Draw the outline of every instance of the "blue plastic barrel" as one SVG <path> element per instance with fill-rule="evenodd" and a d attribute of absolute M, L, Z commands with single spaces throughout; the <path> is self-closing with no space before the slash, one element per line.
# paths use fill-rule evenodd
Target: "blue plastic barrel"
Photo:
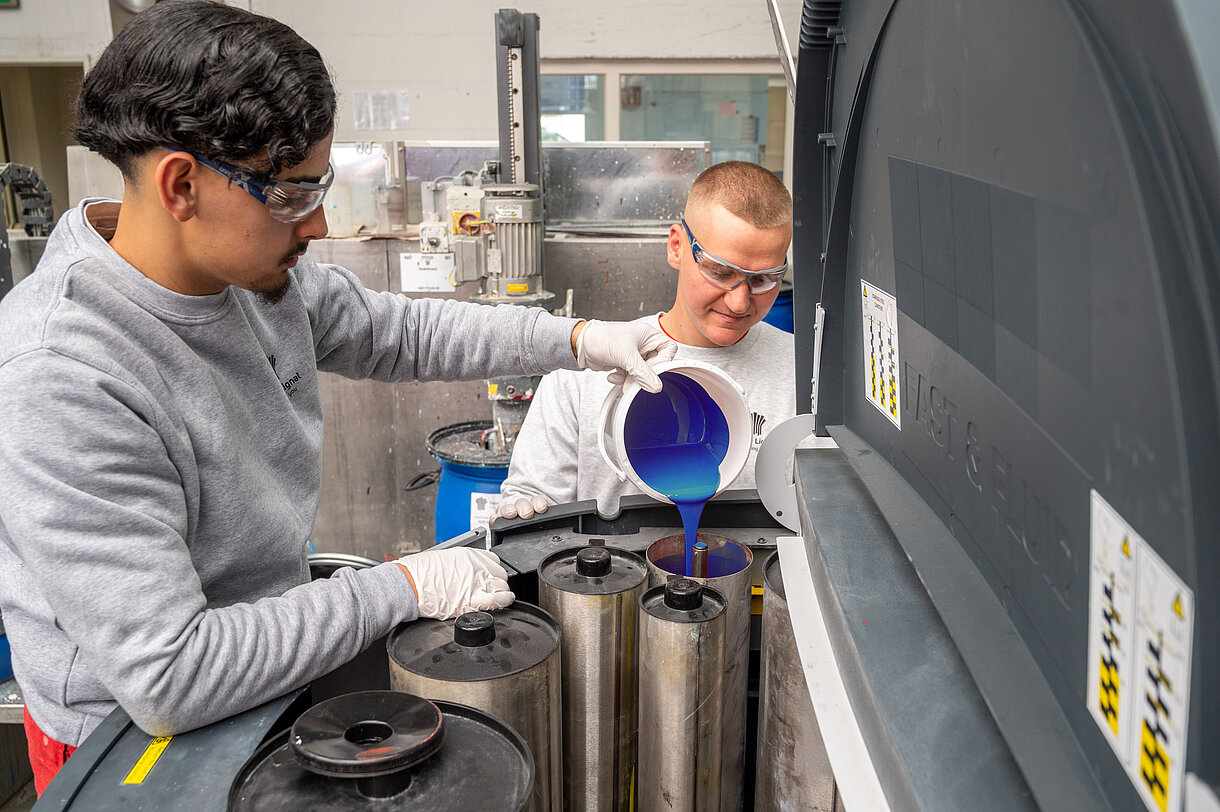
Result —
<path fill-rule="evenodd" d="M 471 515 L 492 513 L 499 500 L 500 485 L 507 476 L 510 455 L 497 448 L 492 421 L 461 422 L 431 432 L 426 441 L 426 448 L 441 466 L 434 517 L 436 542 L 444 541 L 471 530 Z"/>
<path fill-rule="evenodd" d="M 781 284 L 780 292 L 767 315 L 763 319 L 763 321 L 789 333 L 794 333 L 793 302 L 792 285 L 786 282 Z"/>
<path fill-rule="evenodd" d="M 12 678 L 13 674 L 10 645 L 5 634 L 0 633 L 0 681 L 4 681 Z"/>

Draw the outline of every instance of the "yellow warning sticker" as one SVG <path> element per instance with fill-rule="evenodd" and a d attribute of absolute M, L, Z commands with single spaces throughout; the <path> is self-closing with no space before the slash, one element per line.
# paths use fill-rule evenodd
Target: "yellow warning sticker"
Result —
<path fill-rule="evenodd" d="M 123 780 L 123 784 L 141 784 L 160 757 L 173 737 L 157 737 L 151 741 L 135 765 Z"/>
<path fill-rule="evenodd" d="M 1185 777 L 1186 711 L 1189 705 L 1189 683 L 1193 628 L 1193 592 L 1133 527 L 1096 491 L 1091 492 L 1087 703 L 1090 712 L 1122 764 L 1149 812 L 1167 812 L 1181 808 Z"/>
<path fill-rule="evenodd" d="M 897 428 L 901 429 L 900 396 L 897 384 L 900 367 L 898 345 L 897 298 L 861 280 L 861 292 L 865 386 L 865 398 L 887 417 Z"/>
<path fill-rule="evenodd" d="M 524 283 L 509 283 L 506 287 L 508 293 L 513 294 L 517 294 L 526 293 L 528 290 L 528 284 Z"/>

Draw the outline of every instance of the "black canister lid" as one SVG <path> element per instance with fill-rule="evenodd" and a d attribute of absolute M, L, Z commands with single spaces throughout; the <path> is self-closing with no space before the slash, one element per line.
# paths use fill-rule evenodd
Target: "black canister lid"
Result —
<path fill-rule="evenodd" d="M 443 741 L 442 712 L 432 701 L 413 695 L 390 691 L 369 691 L 343 695 L 326 700 L 305 711 L 293 725 L 290 740 L 296 760 L 310 772 L 332 777 L 364 777 L 389 775 L 424 761 L 438 750 Z"/>
<path fill-rule="evenodd" d="M 721 593 L 712 588 L 684 578 L 673 578 L 665 585 L 651 588 L 641 596 L 640 603 L 642 609 L 654 617 L 672 622 L 691 623 L 704 622 L 715 618 L 725 611 L 725 601 Z M 692 608 L 682 608 L 688 604 Z"/>
<path fill-rule="evenodd" d="M 612 595 L 638 587 L 648 578 L 647 564 L 642 557 L 630 552 L 604 545 L 604 539 L 593 539 L 588 546 L 561 550 L 546 557 L 537 568 L 539 580 L 560 591 L 589 595 Z"/>
<path fill-rule="evenodd" d="M 591 547 L 578 551 L 575 566 L 578 574 L 587 578 L 602 577 L 606 576 L 611 570 L 611 555 L 608 549 L 604 547 Z"/>
<path fill-rule="evenodd" d="M 786 593 L 783 581 L 778 549 L 770 555 L 764 564 L 763 576 L 765 589 L 775 593 L 780 598 L 786 601 Z"/>
<path fill-rule="evenodd" d="M 559 647 L 560 630 L 550 614 L 535 605 L 518 601 L 509 607 L 492 613 L 469 613 L 458 618 L 445 621 L 422 619 L 402 624 L 388 637 L 387 649 L 392 664 L 423 677 L 450 682 L 467 682 L 494 679 L 521 672 L 542 662 Z M 460 640 L 489 634 L 491 639 L 484 645 L 464 645 Z M 479 614 L 491 618 L 491 629 L 482 629 Z M 473 631 L 457 629 L 459 620 L 477 626 Z"/>
<path fill-rule="evenodd" d="M 407 787 L 393 797 L 363 794 L 359 778 L 332 778 L 308 771 L 295 759 L 289 730 L 285 730 L 260 747 L 237 775 L 229 792 L 228 810 L 267 812 L 296 812 L 319 809 L 341 812 L 371 810 L 426 809 L 430 812 L 465 812 L 476 807 L 483 812 L 519 812 L 531 799 L 536 767 L 529 749 L 520 735 L 492 715 L 457 703 L 435 700 L 443 720 L 443 743 L 433 755 L 418 765 L 405 768 L 410 777 Z"/>
<path fill-rule="evenodd" d="M 476 647 L 489 645 L 494 642 L 496 634 L 494 624 L 494 620 L 490 612 L 468 612 L 460 616 L 455 620 L 454 629 L 454 642 L 464 647 Z"/>
<path fill-rule="evenodd" d="M 671 609 L 682 610 L 697 610 L 702 604 L 702 590 L 698 582 L 685 578 L 673 578 L 668 580 L 665 585 L 664 604 Z"/>

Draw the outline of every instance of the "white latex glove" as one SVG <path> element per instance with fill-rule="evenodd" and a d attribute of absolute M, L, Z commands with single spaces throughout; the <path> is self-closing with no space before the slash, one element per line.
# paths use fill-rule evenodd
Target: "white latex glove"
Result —
<path fill-rule="evenodd" d="M 505 608 L 514 601 L 515 596 L 509 589 L 506 572 L 495 553 L 487 550 L 460 547 L 451 549 L 426 551 L 401 558 L 397 562 L 407 576 L 416 593 L 420 616 L 444 620 L 472 611 L 484 611 Z"/>
<path fill-rule="evenodd" d="M 510 498 L 502 500 L 499 507 L 499 516 L 506 519 L 520 518 L 529 519 L 536 513 L 545 513 L 549 506 L 545 497 L 541 496 L 526 497 L 522 496 L 515 499 Z"/>
<path fill-rule="evenodd" d="M 580 368 L 598 371 L 615 370 L 608 378 L 612 383 L 621 384 L 629 376 L 638 382 L 643 389 L 654 393 L 662 391 L 661 381 L 650 365 L 674 359 L 678 345 L 657 328 L 642 322 L 608 322 L 589 320 L 577 338 L 577 361 Z"/>

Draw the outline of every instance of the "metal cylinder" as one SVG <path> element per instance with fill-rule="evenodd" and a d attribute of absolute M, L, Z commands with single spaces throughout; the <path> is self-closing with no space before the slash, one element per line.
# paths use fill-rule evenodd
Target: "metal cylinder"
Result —
<path fill-rule="evenodd" d="M 540 604 L 554 616 L 561 629 L 564 801 L 568 811 L 631 809 L 638 743 L 636 706 L 638 602 L 646 587 L 647 565 L 639 555 L 613 548 L 596 539 L 590 546 L 559 551 L 545 558 L 538 567 Z"/>
<path fill-rule="evenodd" d="M 744 544 L 717 534 L 698 533 L 696 541 L 707 544 L 707 578 L 692 578 L 696 582 L 714 588 L 726 602 L 724 673 L 724 696 L 718 702 L 723 714 L 724 745 L 722 751 L 720 809 L 730 812 L 741 810 L 744 806 L 746 730 L 749 660 L 751 581 L 749 569 L 754 555 Z M 646 557 L 649 565 L 649 583 L 651 587 L 662 585 L 672 576 L 685 574 L 685 536 L 680 534 L 662 538 L 649 546 Z"/>
<path fill-rule="evenodd" d="M 640 678 L 639 699 L 640 743 L 637 792 L 640 812 L 715 812 L 724 808 L 721 802 L 722 746 L 725 742 L 722 715 L 727 612 L 725 599 L 712 588 L 699 585 L 691 579 L 676 578 L 665 585 L 647 590 L 640 600 Z"/>
<path fill-rule="evenodd" d="M 770 554 L 764 566 L 764 584 L 756 771 L 754 809 L 813 810 L 832 812 L 835 808 L 835 785 L 826 749 L 823 743 L 794 638 L 783 582 L 778 552 Z"/>
<path fill-rule="evenodd" d="M 501 719 L 522 736 L 533 754 L 537 777 L 527 811 L 542 812 L 562 810 L 562 782 L 559 627 L 549 613 L 534 605 L 518 601 L 508 608 L 493 613 L 473 612 L 445 621 L 422 619 L 400 625 L 388 638 L 390 685 L 395 690 L 471 706 Z"/>
<path fill-rule="evenodd" d="M 535 770 L 529 750 L 520 736 L 498 719 L 466 706 L 383 690 L 353 693 L 329 699 L 305 711 L 292 726 L 262 744 L 232 782 L 227 808 L 233 812 L 295 812 L 320 809 L 356 812 L 365 810 L 446 809 L 478 809 L 490 812 L 519 812 L 529 799 Z"/>

